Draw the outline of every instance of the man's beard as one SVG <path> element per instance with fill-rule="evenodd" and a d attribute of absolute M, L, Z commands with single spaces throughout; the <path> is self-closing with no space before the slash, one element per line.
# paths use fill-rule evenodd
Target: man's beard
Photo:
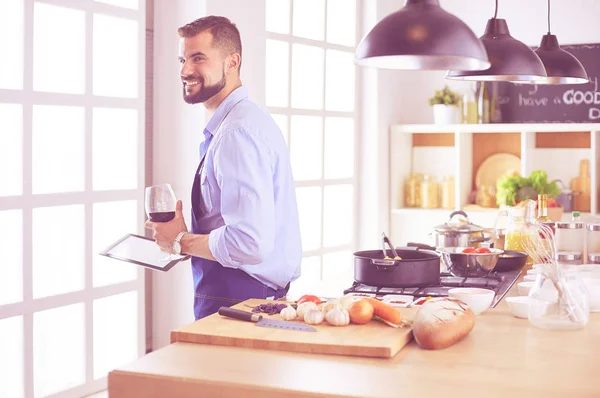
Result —
<path fill-rule="evenodd" d="M 226 83 L 226 79 L 224 73 L 223 74 L 222 79 L 213 85 L 209 86 L 204 85 L 204 79 L 198 79 L 200 87 L 198 91 L 194 94 L 186 95 L 186 86 L 184 83 L 183 92 L 183 98 L 186 103 L 191 104 L 203 103 L 211 98 L 218 93 L 225 87 Z"/>

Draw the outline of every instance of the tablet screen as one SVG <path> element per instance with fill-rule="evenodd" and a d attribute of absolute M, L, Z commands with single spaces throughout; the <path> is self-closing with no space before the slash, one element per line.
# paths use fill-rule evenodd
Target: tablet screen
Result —
<path fill-rule="evenodd" d="M 99 254 L 112 258 L 128 262 L 156 270 L 163 271 L 167 271 L 175 265 L 175 264 L 186 257 L 184 256 L 169 255 L 168 253 L 161 251 L 159 247 L 154 240 L 139 235 L 131 234 L 127 234 Z"/>

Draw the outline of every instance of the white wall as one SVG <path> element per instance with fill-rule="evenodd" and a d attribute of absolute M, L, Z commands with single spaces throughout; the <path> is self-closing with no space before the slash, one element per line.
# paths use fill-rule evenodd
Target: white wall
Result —
<path fill-rule="evenodd" d="M 179 77 L 178 42 L 177 28 L 205 14 L 205 0 L 154 0 L 154 54 L 153 127 L 154 131 L 152 175 L 152 183 L 168 182 L 172 185 L 178 198 L 183 201 L 187 225 L 190 227 L 190 200 L 192 180 L 199 158 L 198 149 L 205 123 L 205 112 L 201 105 L 189 105 L 183 101 L 181 82 Z M 166 273 L 152 272 L 152 330 L 153 350 L 170 343 L 170 331 L 193 321 L 193 288 L 190 261 L 178 265 Z"/>

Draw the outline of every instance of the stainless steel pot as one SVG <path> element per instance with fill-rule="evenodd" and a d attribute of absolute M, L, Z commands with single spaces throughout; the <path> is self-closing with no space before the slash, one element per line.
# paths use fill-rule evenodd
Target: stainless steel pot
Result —
<path fill-rule="evenodd" d="M 490 241 L 493 235 L 490 230 L 474 224 L 470 222 L 466 213 L 462 211 L 455 211 L 450 214 L 449 219 L 446 223 L 435 227 L 432 234 L 434 246 L 437 248 L 458 247 L 479 247 L 481 243 Z M 451 222 L 454 215 L 463 215 L 464 221 L 456 223 Z"/>

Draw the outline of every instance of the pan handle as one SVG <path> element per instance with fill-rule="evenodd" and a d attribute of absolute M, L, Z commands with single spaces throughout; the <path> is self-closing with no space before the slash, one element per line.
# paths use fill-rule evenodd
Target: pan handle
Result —
<path fill-rule="evenodd" d="M 375 266 L 376 266 L 377 270 L 383 272 L 392 272 L 394 269 L 396 265 L 394 260 L 387 260 L 371 259 L 371 263 Z"/>
<path fill-rule="evenodd" d="M 408 248 L 415 248 L 418 250 L 425 250 L 436 251 L 436 248 L 425 244 L 418 243 L 412 242 L 408 242 L 410 243 L 407 243 Z"/>
<path fill-rule="evenodd" d="M 457 215 L 461 215 L 465 217 L 468 221 L 468 216 L 464 211 L 460 210 L 450 213 L 449 220 L 451 220 L 453 216 Z"/>

